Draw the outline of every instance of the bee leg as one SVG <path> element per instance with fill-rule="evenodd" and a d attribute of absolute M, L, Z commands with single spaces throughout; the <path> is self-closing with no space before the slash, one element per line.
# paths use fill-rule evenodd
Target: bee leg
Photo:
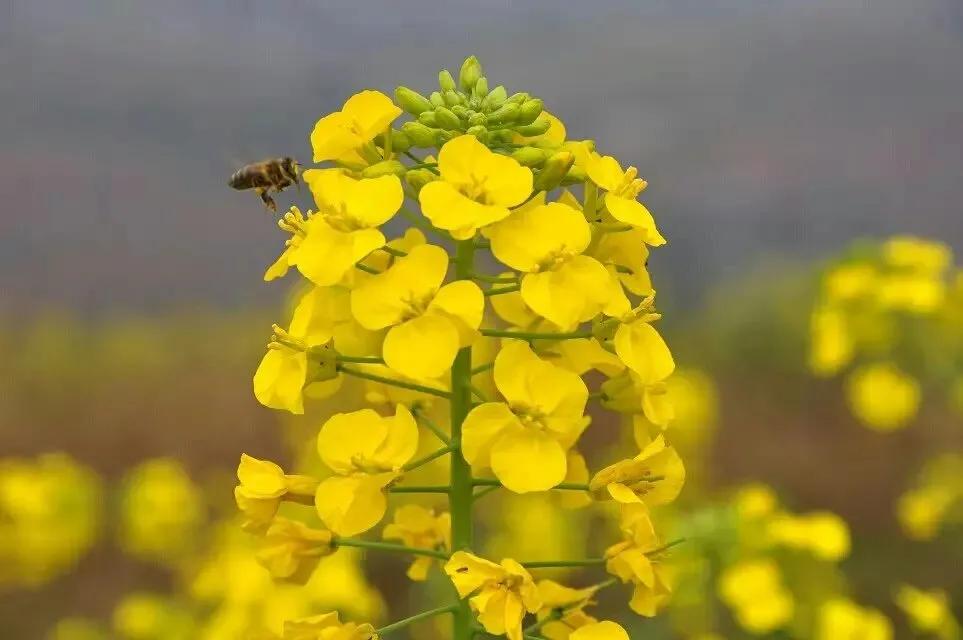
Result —
<path fill-rule="evenodd" d="M 260 187 L 256 187 L 255 191 L 265 205 L 267 209 L 275 213 L 277 209 L 275 201 L 270 196 L 267 189 Z"/>

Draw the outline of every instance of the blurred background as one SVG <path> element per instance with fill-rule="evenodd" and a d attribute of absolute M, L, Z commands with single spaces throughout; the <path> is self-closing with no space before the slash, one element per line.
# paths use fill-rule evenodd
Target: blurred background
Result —
<path fill-rule="evenodd" d="M 645 199 L 669 241 L 650 261 L 667 334 L 683 370 L 678 403 L 691 403 L 691 438 L 679 432 L 692 483 L 676 517 L 680 528 L 739 529 L 718 513 L 741 513 L 739 500 L 770 493 L 794 512 L 832 511 L 848 523 L 853 550 L 831 563 L 851 598 L 889 614 L 899 637 L 917 637 L 894 592 L 905 582 L 963 601 L 963 535 L 950 522 L 963 494 L 949 489 L 906 506 L 906 492 L 963 482 L 963 447 L 960 270 L 963 235 L 963 7 L 959 0 L 715 0 L 556 2 L 339 2 L 5 0 L 0 15 L 0 345 L 0 524 L 0 581 L 0 627 L 15 640 L 43 638 L 65 617 L 77 623 L 57 639 L 102 637 L 195 638 L 181 600 L 130 600 L 129 594 L 202 593 L 208 603 L 232 598 L 200 580 L 209 557 L 196 548 L 231 511 L 230 490 L 239 452 L 289 461 L 292 428 L 253 399 L 249 381 L 288 290 L 260 282 L 284 238 L 253 196 L 228 190 L 226 178 L 244 162 L 285 153 L 309 161 L 308 134 L 315 121 L 360 88 L 431 90 L 439 68 L 457 69 L 466 54 L 478 54 L 492 83 L 541 96 L 574 137 L 593 137 L 601 150 L 637 167 L 650 184 Z M 894 234 L 933 239 L 937 257 L 923 278 L 944 288 L 932 305 L 894 304 L 876 316 L 839 300 L 836 266 L 867 263 L 878 275 L 906 267 L 879 242 Z M 724 604 L 692 615 L 705 625 L 650 624 L 639 637 L 815 637 L 806 624 L 759 629 L 739 618 L 739 605 Z M 873 403 L 900 393 L 899 381 L 856 383 L 860 369 L 883 360 L 913 379 L 921 397 L 896 425 L 860 411 L 859 386 Z M 855 355 L 830 367 L 814 363 L 832 331 L 812 319 L 827 309 L 845 316 Z M 131 504 L 171 505 L 178 518 L 139 540 Z M 168 616 L 183 635 L 154 636 L 136 626 L 149 616 Z M 129 496 L 153 474 L 165 489 L 139 503 Z M 366 578 L 379 586 L 399 571 L 391 564 Z M 353 564 L 344 573 L 363 592 L 368 583 Z M 151 543 L 152 536 L 185 543 L 184 549 Z M 57 509 L 39 514 L 36 501 L 56 501 Z M 36 487 L 36 500 L 23 500 L 22 486 Z M 860 338 L 885 323 L 888 335 Z M 365 613 L 385 608 L 374 594 Z M 597 461 L 612 443 L 598 442 Z"/>

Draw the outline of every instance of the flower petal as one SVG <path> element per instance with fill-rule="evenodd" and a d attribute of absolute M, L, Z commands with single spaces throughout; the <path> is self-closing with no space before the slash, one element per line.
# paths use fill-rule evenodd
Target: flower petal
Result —
<path fill-rule="evenodd" d="M 642 384 L 651 384 L 665 379 L 674 371 L 675 365 L 671 352 L 662 337 L 652 325 L 643 321 L 637 321 L 620 325 L 613 341 L 619 358 L 633 371 L 637 374 Z"/>
<path fill-rule="evenodd" d="M 342 536 L 350 536 L 362 533 L 372 528 L 380 522 L 386 512 L 387 502 L 379 482 L 367 476 L 352 477 L 334 476 L 324 480 L 319 484 L 315 498 L 316 511 L 326 527 L 336 534 Z"/>
<path fill-rule="evenodd" d="M 437 314 L 429 314 L 420 316 L 391 328 L 385 338 L 383 346 L 383 356 L 386 364 L 399 373 L 415 379 L 437 378 L 450 369 L 459 348 L 459 334 L 454 323 L 447 318 Z"/>
<path fill-rule="evenodd" d="M 473 408 L 464 420 L 462 428 L 462 453 L 466 461 L 474 467 L 485 468 L 490 466 L 490 452 L 493 444 L 505 429 L 515 426 L 521 426 L 517 418 L 504 403 L 488 402 Z"/>
<path fill-rule="evenodd" d="M 518 493 L 547 490 L 563 481 L 566 473 L 567 461 L 565 452 L 559 442 L 546 433 L 523 428 L 505 430 L 494 443 L 491 450 L 491 467 L 495 475 L 508 490 Z"/>

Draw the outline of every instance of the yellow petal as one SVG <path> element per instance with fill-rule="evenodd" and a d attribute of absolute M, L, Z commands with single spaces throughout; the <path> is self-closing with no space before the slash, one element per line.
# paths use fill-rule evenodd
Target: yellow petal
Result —
<path fill-rule="evenodd" d="M 361 145 L 364 141 L 355 133 L 351 131 L 351 118 L 340 112 L 336 112 L 320 118 L 315 125 L 310 136 L 313 153 L 313 159 L 315 163 L 342 158 L 346 154 Z"/>
<path fill-rule="evenodd" d="M 347 214 L 352 220 L 372 227 L 381 225 L 389 221 L 400 208 L 405 198 L 400 180 L 396 175 L 386 175 L 376 178 L 357 180 L 350 190 L 344 194 L 344 202 Z"/>
<path fill-rule="evenodd" d="M 353 126 L 361 139 L 368 141 L 372 140 L 375 136 L 384 132 L 389 124 L 402 114 L 402 110 L 393 103 L 389 97 L 379 91 L 371 90 L 364 90 L 350 97 L 343 106 L 342 112 L 351 119 Z"/>
<path fill-rule="evenodd" d="M 645 206 L 633 198 L 622 197 L 609 192 L 605 197 L 605 207 L 617 221 L 639 228 L 643 232 L 645 243 L 652 246 L 660 246 L 665 244 L 665 240 L 658 230 L 654 218 Z"/>
<path fill-rule="evenodd" d="M 269 282 L 285 276 L 291 266 L 289 260 L 294 247 L 287 246 L 274 263 L 267 268 L 263 277 L 264 282 Z"/>
<path fill-rule="evenodd" d="M 505 570 L 497 564 L 464 551 L 455 551 L 444 566 L 445 572 L 451 579 L 460 597 L 463 598 L 483 585 L 486 581 L 496 581 L 502 579 L 506 574 Z"/>
<path fill-rule="evenodd" d="M 355 264 L 369 253 L 385 244 L 385 239 L 382 233 L 376 229 L 365 229 L 347 232 L 338 231 L 332 227 L 320 216 L 313 216 L 310 221 L 307 234 L 292 255 L 291 264 L 295 265 L 304 276 L 319 286 L 328 286 L 338 283 Z"/>
<path fill-rule="evenodd" d="M 304 340 L 308 346 L 323 345 L 332 338 L 336 323 L 350 320 L 350 293 L 348 289 L 340 287 L 313 287 L 301 297 L 294 311 L 288 331 L 291 335 Z"/>
<path fill-rule="evenodd" d="M 586 625 L 577 629 L 569 636 L 569 640 L 629 640 L 629 636 L 625 629 L 616 623 L 609 621 L 604 621 Z"/>
<path fill-rule="evenodd" d="M 386 498 L 379 483 L 368 477 L 347 477 L 335 476 L 323 480 L 319 485 L 315 498 L 315 506 L 318 514 L 325 526 L 337 535 L 350 536 L 362 533 L 377 525 L 383 517 L 387 507 Z"/>
<path fill-rule="evenodd" d="M 561 254 L 573 255 L 582 253 L 588 246 L 591 240 L 591 230 L 582 213 L 562 203 L 554 202 L 545 205 L 517 211 L 488 229 L 487 234 L 491 240 L 492 252 L 498 260 L 511 268 L 525 272 L 534 271 L 541 262 Z"/>
<path fill-rule="evenodd" d="M 613 342 L 618 356 L 632 371 L 636 373 L 643 384 L 650 384 L 666 379 L 673 371 L 675 366 L 673 358 L 665 342 L 654 327 L 643 321 L 636 321 L 631 323 L 619 325 Z"/>
<path fill-rule="evenodd" d="M 477 330 L 481 323 L 484 310 L 484 296 L 478 285 L 473 282 L 465 280 L 460 280 L 442 286 L 435 295 L 428 307 L 428 311 L 443 312 L 448 318 L 454 322 L 459 334 L 459 347 L 470 346 L 477 336 Z"/>
<path fill-rule="evenodd" d="M 615 190 L 620 186 L 625 174 L 617 160 L 611 156 L 600 156 L 596 154 L 588 158 L 586 170 L 591 180 L 597 185 L 607 191 L 611 191 Z"/>
<path fill-rule="evenodd" d="M 322 426 L 317 439 L 318 452 L 324 464 L 337 473 L 350 473 L 354 468 L 354 461 L 359 458 L 370 460 L 374 459 L 378 450 L 382 447 L 389 436 L 390 422 L 371 409 L 364 409 L 347 413 L 338 413 L 330 417 Z"/>
<path fill-rule="evenodd" d="M 490 454 L 492 445 L 504 430 L 513 426 L 521 427 L 517 418 L 504 403 L 488 402 L 480 405 L 472 409 L 465 419 L 462 428 L 462 453 L 466 461 L 472 466 L 484 469 L 490 466 Z"/>
<path fill-rule="evenodd" d="M 418 194 L 423 213 L 435 227 L 449 231 L 454 238 L 462 240 L 471 238 L 478 228 L 491 224 L 508 216 L 510 211 L 507 207 L 480 203 L 462 194 L 452 184 L 442 181 L 435 181 L 424 186 Z"/>
<path fill-rule="evenodd" d="M 270 408 L 288 411 L 295 414 L 304 414 L 302 392 L 307 372 L 307 358 L 305 353 L 284 347 L 279 349 L 268 349 L 253 377 L 254 394 L 260 403 Z"/>
<path fill-rule="evenodd" d="M 567 463 L 566 454 L 559 442 L 546 433 L 527 429 L 512 428 L 505 431 L 497 438 L 491 449 L 491 468 L 495 475 L 508 490 L 518 493 L 547 490 L 561 482 L 565 478 Z"/>
<path fill-rule="evenodd" d="M 383 356 L 386 364 L 394 370 L 406 376 L 417 379 L 437 378 L 450 369 L 459 348 L 459 334 L 454 322 L 440 315 L 432 314 L 420 316 L 391 328 L 385 338 L 383 346 Z"/>
<path fill-rule="evenodd" d="M 406 405 L 398 404 L 395 409 L 395 415 L 390 418 L 381 418 L 386 426 L 386 437 L 374 454 L 374 460 L 382 466 L 397 469 L 401 467 L 411 459 L 417 450 L 419 434 L 417 423 Z"/>
<path fill-rule="evenodd" d="M 625 504 L 641 503 L 642 499 L 630 489 L 621 483 L 609 483 L 606 488 L 611 497 L 617 502 Z"/>
<path fill-rule="evenodd" d="M 255 458 L 246 454 L 242 454 L 237 471 L 238 480 L 244 488 L 247 496 L 267 499 L 281 497 L 286 491 L 286 484 L 284 470 L 274 462 Z"/>

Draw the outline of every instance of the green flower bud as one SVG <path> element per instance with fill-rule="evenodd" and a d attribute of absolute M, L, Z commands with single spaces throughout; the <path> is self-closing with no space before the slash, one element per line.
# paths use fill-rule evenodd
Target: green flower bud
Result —
<path fill-rule="evenodd" d="M 454 91 L 458 88 L 451 73 L 447 70 L 443 70 L 438 74 L 440 91 Z"/>
<path fill-rule="evenodd" d="M 394 94 L 397 102 L 404 111 L 416 116 L 423 112 L 432 109 L 431 102 L 426 98 L 417 92 L 403 86 L 399 86 L 395 90 Z"/>
<path fill-rule="evenodd" d="M 488 123 L 499 124 L 507 124 L 513 122 L 519 112 L 520 106 L 514 103 L 506 103 L 497 110 L 488 115 Z"/>
<path fill-rule="evenodd" d="M 437 138 L 437 129 L 431 128 L 419 122 L 404 122 L 401 127 L 401 132 L 407 136 L 412 146 L 419 147 L 431 147 L 435 145 Z"/>
<path fill-rule="evenodd" d="M 414 191 L 416 195 L 418 194 L 423 187 L 433 180 L 437 179 L 437 175 L 428 169 L 422 168 L 408 171 L 404 176 L 406 182 Z"/>
<path fill-rule="evenodd" d="M 537 167 L 542 165 L 548 157 L 548 152 L 534 147 L 526 146 L 515 150 L 510 156 L 525 167 Z"/>
<path fill-rule="evenodd" d="M 543 101 L 539 99 L 531 99 L 524 102 L 520 105 L 519 113 L 515 121 L 522 125 L 526 125 L 535 121 L 538 116 L 543 112 Z"/>
<path fill-rule="evenodd" d="M 402 176 L 406 171 L 406 167 L 400 162 L 396 160 L 385 160 L 365 168 L 362 172 L 363 178 L 375 178 L 387 175 L 395 175 Z"/>
<path fill-rule="evenodd" d="M 463 96 L 458 93 L 454 91 L 446 91 L 441 95 L 443 95 L 445 106 L 449 107 L 465 103 Z"/>
<path fill-rule="evenodd" d="M 472 55 L 465 59 L 460 71 L 459 82 L 462 89 L 467 92 L 472 90 L 483 74 L 482 67 L 476 56 Z"/>
<path fill-rule="evenodd" d="M 491 131 L 489 139 L 490 143 L 501 143 L 503 144 L 512 142 L 515 133 L 509 129 L 501 129 L 499 130 Z"/>
<path fill-rule="evenodd" d="M 431 93 L 429 97 L 429 101 L 433 107 L 445 106 L 445 102 L 443 97 L 441 93 L 437 91 Z"/>
<path fill-rule="evenodd" d="M 524 92 L 520 92 L 514 94 L 507 99 L 508 102 L 515 103 L 520 105 L 531 97 L 528 93 Z"/>
<path fill-rule="evenodd" d="M 561 182 L 562 185 L 567 185 L 585 183 L 588 179 L 587 173 L 581 168 L 572 166 Z"/>
<path fill-rule="evenodd" d="M 517 127 L 516 131 L 521 135 L 528 137 L 541 135 L 545 133 L 549 130 L 551 123 L 547 117 L 541 114 L 533 123 Z"/>
<path fill-rule="evenodd" d="M 477 81 L 474 86 L 473 91 L 473 96 L 479 97 L 483 97 L 487 95 L 489 91 L 488 81 L 486 77 L 482 76 Z"/>
<path fill-rule="evenodd" d="M 418 122 L 430 127 L 439 127 L 437 117 L 434 111 L 426 111 L 419 114 L 418 118 Z"/>
<path fill-rule="evenodd" d="M 337 352 L 329 345 L 316 345 L 307 349 L 308 361 L 308 369 L 306 379 L 308 383 L 325 381 L 334 379 L 338 376 L 337 365 Z"/>
<path fill-rule="evenodd" d="M 474 136 L 480 141 L 488 141 L 489 133 L 484 125 L 476 125 L 469 128 L 466 133 Z"/>
<path fill-rule="evenodd" d="M 469 108 L 463 105 L 454 105 L 451 109 L 452 112 L 461 119 L 467 120 L 469 116 L 473 112 L 469 110 Z"/>
<path fill-rule="evenodd" d="M 412 145 L 411 139 L 401 131 L 392 129 L 391 134 L 392 151 L 401 152 L 407 151 Z"/>
<path fill-rule="evenodd" d="M 436 122 L 439 127 L 445 129 L 462 129 L 462 124 L 457 115 L 450 110 L 444 107 L 437 107 L 434 112 Z"/>
<path fill-rule="evenodd" d="M 503 85 L 499 85 L 486 96 L 482 99 L 480 107 L 485 111 L 493 111 L 499 108 L 507 99 L 507 93 Z"/>
<path fill-rule="evenodd" d="M 469 115 L 467 119 L 470 126 L 483 125 L 487 124 L 488 118 L 484 113 L 473 112 Z"/>
<path fill-rule="evenodd" d="M 548 191 L 560 185 L 565 176 L 574 164 L 575 158 L 573 153 L 566 151 L 561 151 L 553 154 L 546 160 L 541 171 L 536 176 L 534 182 L 534 189 L 542 191 Z"/>

